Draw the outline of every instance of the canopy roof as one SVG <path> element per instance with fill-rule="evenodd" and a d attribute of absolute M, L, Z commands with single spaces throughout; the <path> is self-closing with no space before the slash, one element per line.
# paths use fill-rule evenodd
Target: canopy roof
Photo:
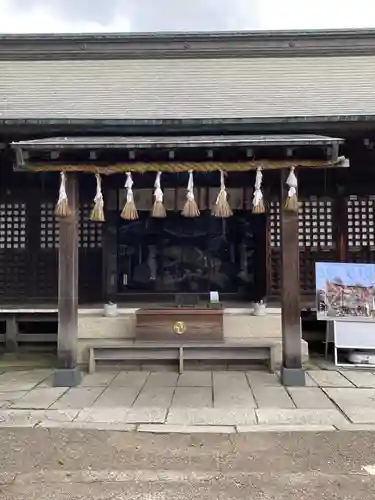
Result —
<path fill-rule="evenodd" d="M 265 169 L 277 169 L 286 168 L 293 164 L 300 167 L 349 167 L 348 161 L 338 155 L 340 145 L 344 139 L 313 135 L 246 135 L 222 136 L 207 136 L 93 137 L 65 137 L 38 139 L 12 143 L 12 148 L 16 150 L 17 168 L 39 171 L 54 171 L 63 170 L 67 171 L 100 172 L 108 174 L 125 171 L 141 172 L 150 171 L 160 171 L 179 172 L 191 170 L 202 171 L 212 171 L 216 170 L 239 171 L 253 170 L 260 166 Z M 140 154 L 137 158 L 136 150 L 154 149 L 173 151 L 182 150 L 186 148 L 197 148 L 200 152 L 194 161 L 185 156 L 186 160 L 175 161 L 173 154 L 170 158 L 165 154 L 165 161 L 155 160 L 145 160 Z M 235 161 L 228 161 L 219 154 L 226 147 L 237 148 L 239 152 Z M 314 149 L 322 151 L 319 156 L 309 157 Z M 217 151 L 217 155 L 207 155 L 204 149 Z M 273 154 L 269 158 L 268 153 L 272 148 Z M 105 153 L 112 149 L 112 154 Z"/>
<path fill-rule="evenodd" d="M 12 147 L 27 150 L 81 149 L 123 148 L 125 149 L 132 148 L 173 148 L 196 147 L 217 147 L 240 146 L 246 147 L 257 146 L 331 146 L 337 144 L 342 144 L 345 140 L 338 138 L 334 138 L 316 135 L 239 135 L 233 136 L 219 135 L 217 136 L 187 136 L 171 137 L 157 136 L 147 137 L 143 136 L 125 137 L 62 137 L 39 139 L 12 143 Z"/>

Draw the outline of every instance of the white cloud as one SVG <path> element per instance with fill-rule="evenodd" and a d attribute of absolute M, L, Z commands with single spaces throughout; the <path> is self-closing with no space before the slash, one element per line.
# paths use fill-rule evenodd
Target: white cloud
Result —
<path fill-rule="evenodd" d="M 73 0 L 0 0 L 0 33 L 59 33 L 96 32 L 126 32 L 132 29 L 141 30 L 195 29 L 262 29 L 266 30 L 285 29 L 322 29 L 375 27 L 375 0 Z M 107 2 L 104 10 L 102 2 Z"/>
<path fill-rule="evenodd" d="M 67 19 L 59 16 L 58 11 L 52 9 L 48 7 L 48 2 L 45 7 L 38 4 L 32 8 L 25 10 L 12 10 L 10 0 L 0 0 L 0 33 L 12 33 L 16 34 L 23 33 L 68 33 L 91 32 L 124 32 L 129 31 L 129 20 L 124 17 L 117 17 L 111 24 L 107 25 L 92 21 Z"/>
<path fill-rule="evenodd" d="M 258 0 L 258 21 L 259 29 L 277 30 L 278 29 L 315 29 L 366 28 L 375 27 L 375 0 L 262 0 Z"/>

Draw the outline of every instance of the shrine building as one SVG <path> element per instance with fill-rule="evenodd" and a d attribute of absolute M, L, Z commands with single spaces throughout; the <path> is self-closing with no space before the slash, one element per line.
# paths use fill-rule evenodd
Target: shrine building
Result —
<path fill-rule="evenodd" d="M 303 362 L 308 356 L 307 343 L 302 339 L 301 313 L 315 311 L 315 262 L 374 262 L 375 152 L 375 30 L 339 31 L 66 35 L 0 35 L 0 346 L 5 353 L 47 348 L 57 351 L 56 385 L 78 385 L 80 370 L 104 362 L 178 362 L 181 372 L 185 365 L 214 360 L 267 362 L 272 370 L 280 367 L 285 385 L 304 385 Z"/>

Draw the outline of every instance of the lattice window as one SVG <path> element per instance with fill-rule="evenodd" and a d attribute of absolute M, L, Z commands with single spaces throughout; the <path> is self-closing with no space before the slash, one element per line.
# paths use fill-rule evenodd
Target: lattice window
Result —
<path fill-rule="evenodd" d="M 351 196 L 347 201 L 348 240 L 348 248 L 373 247 L 375 246 L 374 217 L 375 197 L 369 197 L 365 199 L 360 199 L 355 196 Z"/>
<path fill-rule="evenodd" d="M 102 223 L 93 222 L 89 220 L 91 209 L 91 204 L 82 204 L 80 209 L 79 230 L 79 248 L 102 248 Z"/>
<path fill-rule="evenodd" d="M 91 204 L 83 204 L 80 209 L 79 214 L 79 248 L 102 248 L 102 226 L 100 223 L 90 222 L 89 217 L 91 208 Z M 59 246 L 59 223 L 54 214 L 54 207 L 53 203 L 42 203 L 41 206 L 40 231 L 40 247 L 43 249 L 57 249 Z"/>
<path fill-rule="evenodd" d="M 54 249 L 58 248 L 59 244 L 59 222 L 56 218 L 54 214 L 54 203 L 42 203 L 40 210 L 40 245 L 41 249 Z"/>
<path fill-rule="evenodd" d="M 333 226 L 332 201 L 330 200 L 314 198 L 310 198 L 309 200 L 302 200 L 299 204 L 299 223 L 299 246 L 303 248 L 316 249 L 322 249 L 331 248 L 334 246 L 333 235 Z"/>
<path fill-rule="evenodd" d="M 17 202 L 11 203 L 0 203 L 0 249 L 26 249 L 26 207 L 25 203 Z"/>
<path fill-rule="evenodd" d="M 270 247 L 280 247 L 281 242 L 280 221 L 280 203 L 277 201 L 271 201 L 269 207 L 269 217 L 270 239 Z"/>
<path fill-rule="evenodd" d="M 320 249 L 330 248 L 334 247 L 333 232 L 333 226 L 332 201 L 323 199 L 311 198 L 312 199 L 299 201 L 299 245 L 301 248 Z M 272 248 L 280 247 L 281 240 L 280 223 L 280 203 L 273 200 L 270 204 L 269 214 L 270 236 L 270 244 Z"/>

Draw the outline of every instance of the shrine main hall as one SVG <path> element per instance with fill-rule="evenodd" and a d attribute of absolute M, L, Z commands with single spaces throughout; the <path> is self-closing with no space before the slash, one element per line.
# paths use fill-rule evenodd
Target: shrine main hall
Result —
<path fill-rule="evenodd" d="M 81 370 L 120 361 L 134 365 L 149 362 L 176 363 L 176 369 L 217 361 L 231 363 L 260 361 L 273 370 L 280 368 L 285 385 L 304 385 L 303 361 L 308 358 L 308 346 L 302 335 L 301 314 L 315 314 L 315 262 L 375 262 L 374 203 L 375 78 L 375 30 L 339 31 L 75 35 L 0 35 L 0 344 L 4 353 L 49 350 L 58 353 L 54 385 L 78 385 Z"/>

